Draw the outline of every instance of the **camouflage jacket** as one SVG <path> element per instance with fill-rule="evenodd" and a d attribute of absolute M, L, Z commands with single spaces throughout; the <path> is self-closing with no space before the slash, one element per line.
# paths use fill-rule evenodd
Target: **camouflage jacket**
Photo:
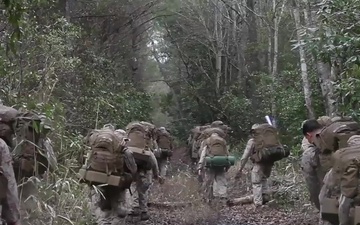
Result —
<path fill-rule="evenodd" d="M 15 178 L 14 171 L 12 165 L 12 158 L 8 147 L 4 140 L 0 139 L 1 167 L 3 174 L 7 180 L 7 189 L 6 198 L 2 206 L 2 218 L 9 224 L 15 223 L 20 220 L 20 207 L 19 203 L 17 186 Z"/>

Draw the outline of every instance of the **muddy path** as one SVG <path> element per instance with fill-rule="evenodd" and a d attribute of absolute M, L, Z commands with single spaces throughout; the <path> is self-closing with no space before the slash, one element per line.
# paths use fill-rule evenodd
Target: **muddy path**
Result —
<path fill-rule="evenodd" d="M 269 203 L 265 206 L 255 209 L 252 204 L 229 207 L 224 203 L 214 204 L 210 205 L 203 202 L 198 192 L 199 184 L 188 165 L 191 161 L 187 154 L 187 148 L 177 148 L 173 155 L 169 175 L 165 184 L 161 186 L 155 183 L 151 189 L 150 199 L 150 203 L 160 203 L 149 207 L 149 211 L 151 216 L 150 220 L 145 222 L 140 222 L 138 218 L 129 218 L 126 224 L 142 224 L 151 225 L 155 224 L 184 225 L 278 225 L 311 225 L 318 224 L 318 215 L 310 205 L 302 203 L 297 196 L 292 193 L 289 198 L 293 198 L 288 205 L 284 205 L 284 199 L 287 195 L 282 194 L 277 196 Z M 229 197 L 239 197 L 251 194 L 250 183 L 246 177 L 241 181 L 235 181 L 234 177 L 236 169 L 236 166 L 228 171 Z M 175 203 L 180 203 L 184 203 L 184 207 L 174 207 Z M 274 188 L 278 188 L 279 183 L 274 182 Z M 296 189 L 292 189 L 288 192 L 296 192 Z"/>

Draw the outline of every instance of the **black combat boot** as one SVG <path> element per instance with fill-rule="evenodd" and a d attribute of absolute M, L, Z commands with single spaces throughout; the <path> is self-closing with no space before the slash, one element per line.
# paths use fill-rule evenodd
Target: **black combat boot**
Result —
<path fill-rule="evenodd" d="M 134 207 L 129 214 L 129 215 L 134 216 L 139 216 L 140 214 L 140 209 L 138 207 Z"/>
<path fill-rule="evenodd" d="M 118 217 L 123 218 L 125 218 L 127 215 L 127 211 L 125 209 L 121 208 L 122 209 L 118 210 L 117 215 L 118 213 Z"/>
<path fill-rule="evenodd" d="M 140 216 L 141 221 L 145 221 L 150 219 L 150 217 L 148 213 L 146 212 L 142 212 Z"/>

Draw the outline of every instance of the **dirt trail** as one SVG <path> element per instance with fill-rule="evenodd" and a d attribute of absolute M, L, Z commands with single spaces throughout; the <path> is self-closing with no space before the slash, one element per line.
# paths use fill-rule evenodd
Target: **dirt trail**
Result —
<path fill-rule="evenodd" d="M 186 148 L 177 148 L 172 159 L 172 167 L 170 171 L 170 175 L 165 184 L 161 186 L 154 184 L 150 197 L 150 201 L 155 202 L 192 202 L 192 205 L 181 208 L 164 208 L 150 207 L 151 219 L 145 222 L 140 222 L 138 218 L 130 218 L 126 224 L 142 224 L 151 225 L 155 224 L 182 225 L 313 225 L 318 223 L 317 216 L 310 207 L 281 207 L 276 200 L 261 208 L 254 209 L 253 205 L 248 205 L 228 207 L 224 204 L 213 206 L 206 204 L 199 198 L 198 183 L 195 176 L 191 173 L 186 164 L 190 162 L 190 158 L 186 156 Z M 236 166 L 228 172 L 229 182 L 229 192 L 230 196 L 240 197 L 248 193 L 249 182 L 234 182 L 233 176 L 236 170 Z"/>

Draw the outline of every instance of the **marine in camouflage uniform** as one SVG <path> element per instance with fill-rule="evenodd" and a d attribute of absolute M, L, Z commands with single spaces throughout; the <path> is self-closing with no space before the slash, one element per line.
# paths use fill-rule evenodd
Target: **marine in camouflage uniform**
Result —
<path fill-rule="evenodd" d="M 206 125 L 202 126 L 196 126 L 193 130 L 192 128 L 192 133 L 191 150 L 191 157 L 193 161 L 193 162 L 197 163 L 196 162 L 200 155 L 199 150 L 201 148 L 201 144 L 202 140 L 200 139 L 202 131 L 206 129 L 206 128 L 210 128 L 210 125 Z"/>
<path fill-rule="evenodd" d="M 51 141 L 46 135 L 52 130 L 49 119 L 42 115 L 37 115 L 34 113 L 27 112 L 18 114 L 16 126 L 16 137 L 14 140 L 16 144 L 14 150 L 12 151 L 14 160 L 15 161 L 14 166 L 15 174 L 17 182 L 22 184 L 19 190 L 20 194 L 20 199 L 22 202 L 22 209 L 30 211 L 36 208 L 36 202 L 34 198 L 28 198 L 31 196 L 37 196 L 37 179 L 33 179 L 30 177 L 34 176 L 41 178 L 47 175 L 47 171 L 57 169 L 57 162 Z M 34 163 L 35 169 L 32 167 L 26 170 L 21 166 L 25 160 L 28 166 Z M 34 159 L 34 153 L 24 151 L 24 148 L 29 149 L 29 145 L 35 149 L 36 155 Z M 32 142 L 37 139 L 37 144 Z M 36 127 L 34 127 L 34 123 L 38 123 Z M 32 132 L 33 135 L 28 135 Z"/>
<path fill-rule="evenodd" d="M 9 148 L 12 144 L 13 126 L 13 120 L 15 117 L 17 112 L 16 110 L 6 106 L 0 105 L 0 111 L 11 111 L 10 113 L 12 118 L 8 117 L 7 118 L 0 116 L 0 135 L 1 173 L 1 181 L 4 186 L 0 188 L 3 193 L 5 198 L 4 198 L 0 206 L 1 210 L 1 219 L 5 221 L 9 225 L 21 225 L 20 218 L 20 207 L 19 203 L 17 186 L 13 168 L 12 163 L 12 158 L 10 154 Z"/>
<path fill-rule="evenodd" d="M 303 154 L 301 160 L 301 165 L 302 171 L 308 190 L 310 194 L 310 200 L 315 206 L 320 211 L 319 195 L 320 191 L 326 171 L 325 169 L 321 167 L 319 159 L 319 154 L 315 145 L 309 143 L 309 141 L 304 137 L 302 141 L 301 148 Z M 331 123 L 330 117 L 324 116 L 318 118 L 319 125 L 325 126 Z"/>
<path fill-rule="evenodd" d="M 103 187 L 98 187 L 98 190 L 91 187 L 89 196 L 91 201 L 90 207 L 93 215 L 95 218 L 98 225 L 113 225 L 121 223 L 123 218 L 128 214 L 126 199 L 126 190 L 111 186 L 105 186 Z M 123 152 L 125 167 L 125 172 L 131 173 L 135 177 L 137 172 L 137 167 L 131 151 L 124 147 Z M 126 133 L 123 129 L 119 129 L 114 131 L 121 137 L 126 137 Z M 103 126 L 114 130 L 114 126 L 108 124 Z M 126 146 L 127 139 L 125 138 L 120 145 Z"/>
<path fill-rule="evenodd" d="M 321 208 L 325 197 L 326 198 L 338 198 L 340 195 L 340 188 L 333 176 L 332 165 L 332 154 L 322 154 L 318 148 L 314 148 L 315 150 L 315 160 L 318 160 L 316 165 L 317 167 L 317 172 L 319 179 L 325 174 L 321 188 L 320 193 L 318 198 L 320 206 L 320 219 L 319 223 L 324 224 L 331 225 L 330 221 L 321 220 Z M 329 117 L 324 116 L 315 121 L 313 120 L 304 121 L 303 128 L 303 133 L 305 137 L 309 142 L 309 143 L 314 141 L 315 134 L 320 131 L 323 127 L 327 126 L 340 119 L 340 117 L 336 117 L 329 119 Z M 317 184 L 313 184 L 312 183 L 313 187 Z M 312 190 L 316 190 L 315 188 Z"/>
<path fill-rule="evenodd" d="M 147 144 L 146 144 L 150 149 L 151 163 L 150 161 L 151 168 L 142 165 L 138 165 L 137 173 L 135 178 L 135 182 L 132 186 L 133 194 L 133 201 L 132 206 L 131 215 L 135 216 L 140 215 L 141 220 L 148 220 L 150 217 L 148 213 L 148 209 L 147 205 L 148 201 L 148 193 L 150 188 L 152 184 L 152 178 L 156 179 L 161 183 L 163 183 L 163 178 L 160 176 L 158 164 L 155 156 L 153 153 L 153 149 L 157 148 L 157 144 L 154 139 L 154 132 L 155 126 L 150 123 L 142 121 L 143 122 L 139 122 L 149 128 L 148 132 L 145 137 Z"/>
<path fill-rule="evenodd" d="M 251 172 L 251 177 L 253 197 L 254 205 L 256 206 L 260 206 L 264 204 L 264 195 L 266 195 L 268 190 L 268 186 L 267 179 L 270 177 L 273 165 L 273 163 L 257 163 L 253 162 L 253 164 Z M 255 146 L 253 137 L 252 139 L 251 137 L 248 141 L 240 162 L 240 167 L 238 173 L 236 177 L 238 178 L 242 175 L 242 171 L 251 155 L 251 154 L 254 150 Z M 255 129 L 256 124 L 252 126 L 252 129 Z"/>
<path fill-rule="evenodd" d="M 214 132 L 211 136 L 204 141 L 204 147 L 201 151 L 201 155 L 198 164 L 198 172 L 199 176 L 200 176 L 204 175 L 205 177 L 204 181 L 202 184 L 202 189 L 205 194 L 206 198 L 206 200 L 210 201 L 214 198 L 222 199 L 226 199 L 228 197 L 227 194 L 227 184 L 226 173 L 229 168 L 230 167 L 216 168 L 217 169 L 209 168 L 204 169 L 205 165 L 205 157 L 209 155 L 209 151 L 210 145 L 209 147 L 210 138 L 213 136 L 218 136 L 218 134 Z"/>
<path fill-rule="evenodd" d="M 159 180 L 160 183 L 162 183 L 162 179 L 159 175 L 159 171 L 157 161 L 155 155 L 151 153 L 151 163 L 152 167 L 151 171 L 139 167 L 136 177 L 135 186 L 135 190 L 133 193 L 133 208 L 131 214 L 135 216 L 139 215 L 140 213 L 141 220 L 148 220 L 149 218 L 147 203 L 148 203 L 148 191 L 152 184 L 152 177 Z M 133 187 L 132 190 L 134 190 Z"/>
<path fill-rule="evenodd" d="M 200 136 L 198 138 L 199 147 L 198 154 L 200 157 L 202 149 L 204 149 L 205 145 L 205 142 L 204 142 L 207 137 L 203 135 L 207 132 L 207 129 L 216 128 L 218 128 L 222 130 L 225 134 L 225 139 L 228 135 L 228 134 L 231 130 L 231 128 L 223 123 L 222 121 L 218 120 L 213 122 L 212 122 L 210 126 L 203 126 L 201 132 Z M 229 149 L 229 146 L 226 147 Z"/>
<path fill-rule="evenodd" d="M 156 135 L 156 142 L 158 146 L 158 150 L 156 148 L 154 153 L 157 159 L 158 164 L 161 177 L 165 177 L 166 176 L 169 159 L 171 157 L 167 156 L 163 156 L 160 150 L 172 151 L 173 149 L 173 142 L 172 138 L 170 134 L 166 129 L 165 127 L 161 127 L 157 130 Z"/>

